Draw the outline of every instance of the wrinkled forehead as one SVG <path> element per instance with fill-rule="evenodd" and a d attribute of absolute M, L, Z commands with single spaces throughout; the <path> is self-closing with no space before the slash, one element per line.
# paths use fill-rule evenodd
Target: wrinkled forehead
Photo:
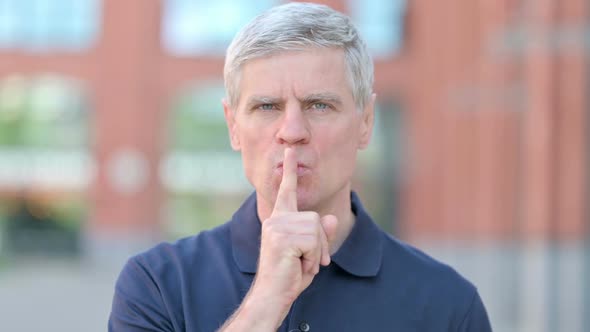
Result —
<path fill-rule="evenodd" d="M 300 91 L 304 93 L 314 93 L 332 90 L 339 93 L 352 96 L 352 90 L 351 73 L 342 48 L 305 48 L 300 50 L 291 50 L 278 52 L 249 59 L 243 62 L 239 68 L 234 74 L 236 96 L 236 103 L 240 104 L 244 94 L 250 94 L 254 91 L 259 94 L 276 92 L 290 84 L 304 84 L 299 87 L 310 91 Z"/>

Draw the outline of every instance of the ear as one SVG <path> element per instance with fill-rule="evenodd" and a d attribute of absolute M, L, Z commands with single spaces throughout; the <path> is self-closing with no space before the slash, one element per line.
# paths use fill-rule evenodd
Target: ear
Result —
<path fill-rule="evenodd" d="M 223 99 L 222 101 L 226 123 L 228 128 L 228 130 L 231 146 L 233 150 L 238 151 L 241 149 L 239 138 L 237 125 L 235 119 L 235 110 L 231 107 L 226 99 Z"/>
<path fill-rule="evenodd" d="M 359 137 L 358 149 L 365 149 L 370 142 L 372 135 L 374 123 L 374 107 L 377 94 L 373 93 L 366 104 L 362 113 L 361 118 Z"/>

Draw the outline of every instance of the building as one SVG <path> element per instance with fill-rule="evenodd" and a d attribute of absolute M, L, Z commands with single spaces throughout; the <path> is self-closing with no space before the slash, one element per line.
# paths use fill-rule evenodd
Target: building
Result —
<path fill-rule="evenodd" d="M 377 202 L 374 212 L 385 218 L 382 226 L 394 230 L 400 237 L 437 248 L 464 242 L 468 248 L 484 243 L 494 248 L 508 244 L 545 248 L 549 245 L 583 247 L 588 242 L 587 208 L 589 145 L 587 26 L 590 9 L 584 0 L 558 0 L 342 1 L 333 0 L 324 2 L 352 15 L 384 44 L 376 44 L 376 91 L 379 97 L 381 126 L 378 147 L 366 159 L 371 171 L 359 174 L 358 189 Z M 191 132 L 183 115 L 195 105 L 210 105 L 212 96 L 220 96 L 224 43 L 234 27 L 215 22 L 248 19 L 231 10 L 233 1 L 220 1 L 216 4 L 175 0 L 108 0 L 62 1 L 47 17 L 62 18 L 73 9 L 81 18 L 71 20 L 75 31 L 67 38 L 38 31 L 61 31 L 58 19 L 54 27 L 40 16 L 27 29 L 13 17 L 28 17 L 29 9 L 48 5 L 48 1 L 4 1 L 0 1 L 0 79 L 38 77 L 39 73 L 50 73 L 71 82 L 86 109 L 82 117 L 89 134 L 70 150 L 60 148 L 64 153 L 52 167 L 61 175 L 44 187 L 26 174 L 20 183 L 29 183 L 32 196 L 50 201 L 56 197 L 83 197 L 88 211 L 82 228 L 96 244 L 137 236 L 149 238 L 165 230 L 175 235 L 191 232 L 192 201 L 209 188 L 211 178 L 221 170 L 233 177 L 220 187 L 218 197 L 231 203 L 231 208 L 219 207 L 218 201 L 206 202 L 213 214 L 227 216 L 248 189 L 237 168 L 225 167 L 237 161 L 222 144 L 210 149 L 173 133 Z M 558 312 L 542 327 L 529 327 L 537 332 L 552 326 L 582 326 L 582 312 L 569 314 L 551 307 L 553 292 L 548 290 L 530 310 L 520 310 L 524 321 L 540 312 Z M 530 278 L 539 283 L 567 283 L 570 269 L 541 279 L 533 277 L 534 271 L 559 269 L 543 249 L 521 262 L 529 269 L 510 281 L 520 285 Z M 38 154 L 42 141 L 1 174 L 0 191 L 6 196 L 21 192 L 13 174 Z M 557 302 L 567 302 L 581 290 L 577 287 L 556 286 L 561 294 Z M 242 12 L 253 14 L 276 1 L 269 0 L 241 6 Z M 587 314 L 590 290 L 585 285 L 582 298 Z M 206 34 L 201 47 L 186 41 Z M 522 298 L 537 298 L 533 291 L 522 288 Z M 574 260 L 590 271 L 590 263 L 582 257 Z M 68 157 L 73 159 L 65 171 L 60 166 Z M 573 272 L 583 280 L 590 272 Z M 204 132 L 210 125 L 194 122 Z M 47 160 L 40 158 L 34 163 L 47 166 Z M 200 17 L 206 24 L 199 26 L 193 17 Z M 0 157 L 15 161 L 7 151 Z M 211 127 L 220 125 L 212 114 Z M 207 30 L 207 24 L 215 25 L 216 31 Z M 522 308 L 512 302 L 507 308 Z M 171 226 L 168 219 L 181 220 Z"/>

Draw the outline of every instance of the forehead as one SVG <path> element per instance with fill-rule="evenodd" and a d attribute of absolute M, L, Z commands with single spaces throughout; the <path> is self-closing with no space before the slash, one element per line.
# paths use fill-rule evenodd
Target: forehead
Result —
<path fill-rule="evenodd" d="M 288 95 L 303 96 L 320 92 L 324 93 L 328 92 L 339 95 L 344 100 L 352 99 L 352 95 L 347 67 L 343 50 L 334 48 L 312 48 L 299 51 L 289 51 L 250 60 L 243 65 L 241 70 L 239 88 L 239 98 L 240 102 L 250 95 L 266 95 L 276 97 L 284 97 Z"/>

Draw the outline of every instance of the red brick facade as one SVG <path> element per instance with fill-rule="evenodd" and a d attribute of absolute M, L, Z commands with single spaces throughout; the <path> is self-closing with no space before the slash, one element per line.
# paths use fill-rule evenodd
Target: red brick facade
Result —
<path fill-rule="evenodd" d="M 407 155 L 401 188 L 401 231 L 406 238 L 466 238 L 470 239 L 551 238 L 580 238 L 585 232 L 587 178 L 588 120 L 586 89 L 588 85 L 587 47 L 584 35 L 590 9 L 584 0 L 553 1 L 549 0 L 455 0 L 443 1 L 409 0 L 406 18 L 404 44 L 401 54 L 390 60 L 379 60 L 376 65 L 376 90 L 380 99 L 394 99 L 402 104 Z M 11 52 L 0 53 L 0 78 L 15 73 L 55 72 L 65 76 L 79 78 L 89 84 L 94 109 L 93 128 L 98 175 L 91 189 L 92 207 L 90 228 L 103 232 L 158 228 L 163 195 L 156 168 L 164 148 L 164 121 L 172 99 L 180 87 L 191 81 L 210 78 L 221 79 L 223 58 L 174 58 L 161 49 L 160 36 L 161 0 L 104 0 L 103 29 L 98 45 L 87 54 L 38 56 Z M 120 193 L 109 184 L 106 168 L 110 158 L 118 151 L 129 146 L 147 155 L 148 184 L 136 193 Z M 324 1 L 345 12 L 346 1 Z"/>

